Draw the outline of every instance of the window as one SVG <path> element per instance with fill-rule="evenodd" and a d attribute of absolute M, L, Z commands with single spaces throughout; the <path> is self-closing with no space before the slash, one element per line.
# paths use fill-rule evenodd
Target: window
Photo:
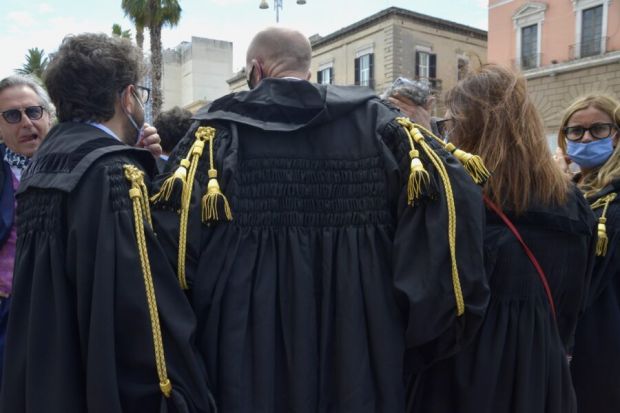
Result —
<path fill-rule="evenodd" d="M 575 44 L 570 47 L 571 53 L 571 57 L 576 58 L 598 55 L 606 52 L 607 34 L 607 25 L 609 6 L 612 0 L 573 0 L 575 15 L 576 17 Z"/>
<path fill-rule="evenodd" d="M 602 50 L 602 31 L 603 5 L 598 6 L 583 10 L 581 23 L 580 56 L 585 57 L 600 54 Z"/>
<path fill-rule="evenodd" d="M 546 3 L 538 2 L 527 2 L 513 14 L 513 21 L 516 32 L 516 46 L 515 67 L 521 69 L 532 69 L 541 65 L 542 59 L 541 43 L 543 31 L 543 25 L 546 11 L 548 7 Z"/>
<path fill-rule="evenodd" d="M 416 60 L 415 65 L 415 74 L 417 79 L 428 79 L 433 87 L 436 87 L 436 55 L 429 52 L 423 51 L 417 51 L 415 57 Z"/>
<path fill-rule="evenodd" d="M 458 57 L 457 62 L 457 80 L 459 81 L 465 78 L 469 72 L 469 60 L 465 57 Z"/>
<path fill-rule="evenodd" d="M 333 84 L 334 80 L 333 67 L 327 67 L 325 68 L 319 68 L 318 72 L 317 73 L 317 83 L 322 84 Z"/>
<path fill-rule="evenodd" d="M 529 69 L 537 67 L 537 62 L 538 58 L 537 54 L 538 44 L 538 24 L 528 26 L 521 28 L 521 57 L 520 55 L 521 68 L 525 69 Z"/>
<path fill-rule="evenodd" d="M 374 53 L 369 53 L 360 56 L 355 59 L 355 84 L 372 88 L 374 88 Z"/>

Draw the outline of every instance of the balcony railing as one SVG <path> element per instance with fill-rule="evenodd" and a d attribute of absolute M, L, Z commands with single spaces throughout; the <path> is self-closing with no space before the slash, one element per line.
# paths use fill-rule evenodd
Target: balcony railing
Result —
<path fill-rule="evenodd" d="M 601 55 L 605 53 L 609 38 L 610 37 L 606 37 L 598 36 L 583 42 L 573 44 L 569 46 L 569 55 L 571 59 L 576 59 L 593 56 Z"/>
<path fill-rule="evenodd" d="M 526 70 L 533 69 L 539 67 L 542 60 L 542 53 L 535 53 L 531 54 L 523 55 L 520 58 L 512 60 L 512 64 L 513 68 L 520 70 Z"/>
<path fill-rule="evenodd" d="M 374 90 L 375 86 L 375 82 L 374 79 L 366 79 L 368 80 L 364 80 L 355 82 L 355 85 L 360 86 L 364 86 Z"/>
<path fill-rule="evenodd" d="M 436 94 L 440 94 L 442 90 L 442 80 L 437 78 L 431 78 L 416 76 L 415 80 L 424 80 L 428 81 L 431 87 L 432 91 Z"/>

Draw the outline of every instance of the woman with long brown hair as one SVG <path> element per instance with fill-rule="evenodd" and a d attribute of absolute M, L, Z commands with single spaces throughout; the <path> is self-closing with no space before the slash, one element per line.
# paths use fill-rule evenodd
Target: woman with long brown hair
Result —
<path fill-rule="evenodd" d="M 485 232 L 485 263 L 491 289 L 491 297 L 485 319 L 475 341 L 454 356 L 420 371 L 410 389 L 408 411 L 442 413 L 513 413 L 575 412 L 576 408 L 567 355 L 572 345 L 571 339 L 588 285 L 592 258 L 594 218 L 583 197 L 551 159 L 541 120 L 529 97 L 524 78 L 499 65 L 485 65 L 448 92 L 446 99 L 449 120 L 448 140 L 465 151 L 480 155 L 492 173 L 484 189 L 487 200 L 487 224 Z"/>
<path fill-rule="evenodd" d="M 599 220 L 599 241 L 597 245 L 597 255 L 585 312 L 577 325 L 573 363 L 571 367 L 580 412 L 615 413 L 620 412 L 620 196 L 620 151 L 616 149 L 620 133 L 620 103 L 611 97 L 603 95 L 590 95 L 578 99 L 568 107 L 563 117 L 557 143 L 561 152 L 558 161 L 576 162 L 581 171 L 575 178 Z M 568 170 L 567 164 L 563 164 L 564 169 Z"/>

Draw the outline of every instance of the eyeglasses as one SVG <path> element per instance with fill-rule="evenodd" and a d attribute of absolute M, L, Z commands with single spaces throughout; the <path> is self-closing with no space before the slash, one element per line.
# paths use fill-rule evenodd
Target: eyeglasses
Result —
<path fill-rule="evenodd" d="M 588 128 L 581 126 L 577 126 L 565 127 L 563 131 L 567 139 L 571 141 L 577 141 L 582 139 L 586 131 L 589 131 L 591 136 L 596 139 L 605 139 L 611 136 L 613 131 L 617 129 L 616 125 L 609 123 L 594 123 Z"/>
<path fill-rule="evenodd" d="M 447 138 L 454 126 L 453 125 L 453 118 L 445 118 L 443 119 L 437 120 L 435 123 L 437 127 L 437 129 L 439 133 L 442 137 Z"/>
<path fill-rule="evenodd" d="M 149 101 L 151 90 L 150 88 L 144 86 L 138 85 L 134 85 L 134 87 L 136 91 L 136 95 L 140 100 L 143 104 L 145 104 Z"/>
<path fill-rule="evenodd" d="M 44 110 L 43 106 L 30 106 L 23 109 L 10 109 L 0 113 L 7 123 L 12 124 L 16 124 L 22 121 L 22 112 L 31 120 L 37 120 L 41 119 L 43 114 Z"/>

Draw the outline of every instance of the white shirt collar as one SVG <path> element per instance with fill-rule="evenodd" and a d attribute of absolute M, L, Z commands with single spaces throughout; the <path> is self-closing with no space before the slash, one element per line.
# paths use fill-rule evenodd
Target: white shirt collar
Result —
<path fill-rule="evenodd" d="M 113 131 L 104 125 L 100 123 L 92 122 L 85 122 L 85 123 L 95 127 L 110 135 L 116 139 L 121 142 L 123 142 Z"/>

